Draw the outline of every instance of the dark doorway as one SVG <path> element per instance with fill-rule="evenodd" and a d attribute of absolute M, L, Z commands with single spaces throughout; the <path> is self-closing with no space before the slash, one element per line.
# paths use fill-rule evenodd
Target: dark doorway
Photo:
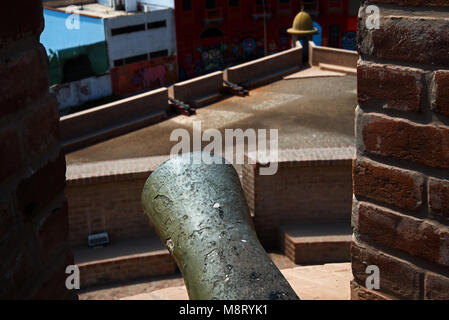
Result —
<path fill-rule="evenodd" d="M 63 68 L 63 81 L 64 83 L 76 81 L 93 76 L 94 73 L 92 67 L 90 60 L 88 56 L 84 54 L 74 58 L 65 61 Z"/>
<path fill-rule="evenodd" d="M 203 39 L 208 38 L 212 38 L 223 37 L 224 35 L 222 31 L 220 29 L 216 28 L 211 28 L 207 29 L 201 34 L 200 38 Z"/>
<path fill-rule="evenodd" d="M 216 1 L 214 0 L 206 0 L 206 9 L 212 9 L 216 8 Z"/>
<path fill-rule="evenodd" d="M 340 26 L 335 24 L 329 26 L 329 46 L 332 47 L 339 48 L 340 46 Z"/>

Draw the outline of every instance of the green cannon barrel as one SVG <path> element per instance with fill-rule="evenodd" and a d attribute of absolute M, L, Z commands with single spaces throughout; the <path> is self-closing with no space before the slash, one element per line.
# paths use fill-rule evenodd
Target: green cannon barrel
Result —
<path fill-rule="evenodd" d="M 213 156 L 213 164 L 200 163 L 204 153 L 190 153 L 171 159 L 164 163 L 150 175 L 143 190 L 142 199 L 144 210 L 155 230 L 174 258 L 183 275 L 190 299 L 195 300 L 283 300 L 299 299 L 279 270 L 271 260 L 258 240 L 238 176 L 233 166 L 220 157 Z"/>

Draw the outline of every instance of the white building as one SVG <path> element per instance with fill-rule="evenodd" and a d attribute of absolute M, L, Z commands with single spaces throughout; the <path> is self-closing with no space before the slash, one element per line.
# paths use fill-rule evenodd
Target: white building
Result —
<path fill-rule="evenodd" d="M 155 0 L 144 0 L 140 1 L 132 0 L 123 0 L 125 11 L 114 11 L 124 13 L 117 16 L 108 17 L 104 20 L 105 34 L 108 50 L 109 62 L 111 67 L 120 66 L 140 61 L 150 60 L 154 58 L 176 55 L 176 42 L 174 12 L 174 6 L 173 1 Z M 98 0 L 99 3 L 106 4 L 113 9 L 113 0 Z M 117 4 L 115 8 L 123 8 Z"/>
<path fill-rule="evenodd" d="M 176 55 L 176 39 L 174 13 L 174 4 L 173 0 L 114 0 L 96 0 L 99 3 L 83 5 L 83 13 L 100 17 L 104 20 L 105 36 L 108 49 L 109 67 L 116 67 L 136 62 L 149 60 L 160 57 Z"/>
<path fill-rule="evenodd" d="M 97 38 L 106 43 L 106 58 L 110 70 L 117 67 L 127 69 L 116 73 L 111 72 L 108 92 L 113 91 L 115 95 L 126 95 L 156 87 L 160 85 L 167 85 L 177 80 L 175 19 L 174 14 L 174 0 L 47 0 L 42 2 L 46 8 L 46 12 L 52 15 L 46 17 L 47 29 L 44 33 L 46 46 L 51 49 L 53 44 L 67 43 L 66 48 L 75 48 L 84 44 L 83 39 Z M 87 101 L 93 99 L 91 94 L 84 96 L 84 92 L 94 90 L 71 90 L 72 93 L 58 96 L 61 107 L 74 105 L 71 101 Z M 67 20 L 77 15 L 81 27 L 66 30 Z M 139 72 L 133 66 L 125 67 L 134 64 L 147 61 L 137 67 L 142 69 L 141 76 L 142 85 L 136 85 L 135 74 Z M 166 71 L 160 68 L 155 68 L 156 64 L 164 67 Z M 69 39 L 81 39 L 78 43 Z M 159 59 L 165 57 L 171 61 Z M 94 79 L 90 83 L 94 83 L 99 79 Z M 77 82 L 75 88 L 80 86 Z M 152 75 L 148 73 L 158 73 Z"/>

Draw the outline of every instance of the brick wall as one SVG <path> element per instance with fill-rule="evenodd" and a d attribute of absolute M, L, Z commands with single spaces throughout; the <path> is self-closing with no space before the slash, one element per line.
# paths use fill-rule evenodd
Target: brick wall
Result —
<path fill-rule="evenodd" d="M 154 234 L 148 219 L 144 214 L 141 203 L 141 196 L 144 185 L 151 172 L 164 161 L 170 157 L 168 156 L 142 158 L 100 162 L 77 165 L 70 165 L 67 170 L 67 180 L 66 195 L 68 200 L 69 216 L 69 237 L 71 245 L 86 245 L 88 235 L 92 233 L 108 232 L 111 241 L 122 238 L 145 236 Z"/>
<path fill-rule="evenodd" d="M 80 274 L 80 285 L 81 289 L 104 284 L 143 279 L 159 276 L 171 275 L 175 273 L 177 269 L 176 263 L 171 255 L 167 252 L 156 251 L 143 254 L 138 254 L 130 256 L 79 264 Z"/>
<path fill-rule="evenodd" d="M 2 154 L 2 162 L 0 169 L 0 298 L 17 299 L 61 299 L 74 297 L 74 293 L 65 288 L 66 266 L 73 264 L 73 257 L 69 249 L 67 239 L 67 203 L 64 195 L 65 173 L 65 157 L 61 152 L 56 99 L 48 94 L 49 81 L 48 76 L 48 62 L 45 50 L 38 40 L 44 26 L 41 0 L 16 0 L 3 4 L 0 16 L 0 148 Z"/>
<path fill-rule="evenodd" d="M 351 287 L 353 299 L 449 299 L 449 98 L 449 1 L 437 0 L 378 0 L 365 2 L 361 12 L 358 43 L 361 57 L 358 64 L 358 107 L 356 113 L 356 132 L 357 158 L 353 164 L 353 185 L 354 195 L 352 222 L 354 230 L 354 239 L 352 247 L 352 266 L 354 277 Z M 365 6 L 376 4 L 380 9 L 380 29 L 368 30 L 365 24 Z M 380 290 L 370 290 L 366 288 L 366 269 L 367 265 L 378 265 L 380 272 Z"/>
<path fill-rule="evenodd" d="M 251 211 L 254 216 L 254 222 L 259 239 L 265 247 L 270 248 L 276 246 L 277 228 L 280 224 L 289 222 L 306 223 L 317 223 L 350 222 L 352 194 L 351 183 L 351 164 L 354 152 L 354 148 L 327 148 L 323 149 L 280 150 L 278 172 L 274 175 L 260 175 L 260 164 L 243 166 L 242 182 L 246 198 Z"/>

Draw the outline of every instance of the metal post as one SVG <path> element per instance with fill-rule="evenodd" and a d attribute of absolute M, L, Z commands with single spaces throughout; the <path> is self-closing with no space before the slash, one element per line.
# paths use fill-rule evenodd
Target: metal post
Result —
<path fill-rule="evenodd" d="M 144 210 L 155 230 L 174 258 L 183 275 L 190 299 L 197 300 L 297 300 L 297 296 L 286 280 L 267 254 L 258 240 L 238 176 L 233 166 L 220 157 L 213 156 L 207 164 L 203 162 L 209 154 L 197 152 L 170 159 L 153 172 L 148 179 L 143 190 L 142 201 Z"/>

